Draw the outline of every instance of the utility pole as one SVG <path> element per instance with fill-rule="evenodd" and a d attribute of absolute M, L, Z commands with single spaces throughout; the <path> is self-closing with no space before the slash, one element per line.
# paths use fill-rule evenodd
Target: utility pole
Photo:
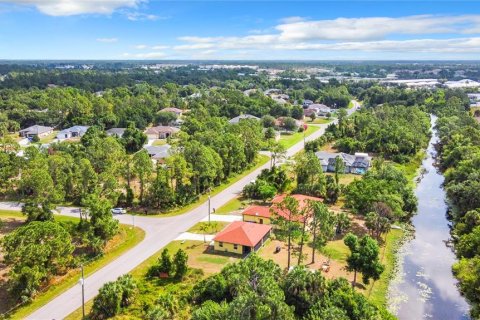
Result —
<path fill-rule="evenodd" d="M 81 266 L 81 278 L 79 281 L 80 286 L 81 284 L 82 292 L 82 319 L 85 319 L 85 304 L 84 287 L 85 283 L 84 278 L 84 272 L 83 263 Z"/>
<path fill-rule="evenodd" d="M 209 194 L 208 199 L 208 223 L 210 226 L 210 218 L 211 202 L 211 198 Z"/>

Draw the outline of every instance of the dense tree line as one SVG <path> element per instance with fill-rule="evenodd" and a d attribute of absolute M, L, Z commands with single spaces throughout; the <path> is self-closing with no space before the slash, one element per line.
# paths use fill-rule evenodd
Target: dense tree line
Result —
<path fill-rule="evenodd" d="M 454 273 L 460 282 L 459 286 L 461 291 L 470 302 L 472 307 L 471 312 L 472 318 L 480 317 L 480 265 L 480 130 L 480 126 L 466 109 L 461 96 L 448 98 L 440 92 L 431 103 L 431 107 L 438 115 L 437 127 L 440 138 L 438 146 L 440 167 L 444 172 L 445 180 L 444 185 L 451 207 L 451 216 L 454 226 L 452 232 L 457 256 L 461 260 L 453 266 Z"/>
<path fill-rule="evenodd" d="M 379 308 L 368 302 L 364 296 L 354 291 L 349 282 L 344 279 L 327 280 L 318 272 L 313 272 L 303 267 L 296 267 L 289 273 L 282 272 L 279 266 L 272 261 L 264 261 L 255 254 L 239 262 L 227 266 L 218 274 L 209 277 L 194 286 L 192 293 L 192 300 L 195 306 L 192 316 L 193 320 L 230 319 L 306 319 L 310 320 L 331 319 L 395 319 L 386 310 Z"/>
<path fill-rule="evenodd" d="M 399 162 L 405 162 L 412 156 L 427 145 L 429 138 L 430 122 L 428 114 L 416 107 L 391 106 L 385 105 L 380 107 L 362 109 L 349 118 L 339 115 L 339 120 L 337 125 L 331 125 L 328 130 L 339 139 L 335 142 L 335 147 L 344 152 L 349 153 L 364 151 L 371 152 L 389 159 Z"/>

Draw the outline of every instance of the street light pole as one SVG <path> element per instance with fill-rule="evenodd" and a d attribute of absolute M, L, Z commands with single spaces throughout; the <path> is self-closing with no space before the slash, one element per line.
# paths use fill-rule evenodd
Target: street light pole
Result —
<path fill-rule="evenodd" d="M 208 222 L 210 225 L 210 218 L 211 202 L 211 198 L 209 194 L 208 199 Z"/>
<path fill-rule="evenodd" d="M 83 263 L 81 266 L 81 277 L 80 282 L 82 289 L 82 319 L 85 319 L 85 304 L 84 287 L 84 272 Z"/>

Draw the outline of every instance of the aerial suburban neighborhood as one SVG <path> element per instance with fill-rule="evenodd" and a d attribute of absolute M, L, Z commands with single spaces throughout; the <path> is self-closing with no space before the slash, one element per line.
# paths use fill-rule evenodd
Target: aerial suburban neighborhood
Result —
<path fill-rule="evenodd" d="M 263 1 L 239 2 L 120 0 L 74 0 L 24 1 L 0 0 L 0 319 L 295 320 L 480 320 L 480 67 L 479 61 L 480 5 L 473 1 L 340 1 Z"/>

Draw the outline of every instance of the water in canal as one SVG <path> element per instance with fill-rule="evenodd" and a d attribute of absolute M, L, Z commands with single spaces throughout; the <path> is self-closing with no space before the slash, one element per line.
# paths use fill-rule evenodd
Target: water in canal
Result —
<path fill-rule="evenodd" d="M 456 288 L 456 280 L 450 270 L 456 259 L 453 251 L 444 244 L 450 238 L 449 229 L 449 222 L 446 217 L 445 193 L 441 186 L 444 179 L 434 166 L 434 157 L 437 155 L 433 145 L 439 140 L 435 130 L 428 147 L 428 154 L 422 163 L 424 174 L 416 188 L 416 195 L 418 199 L 418 211 L 412 221 L 415 230 L 413 238 L 405 243 L 398 253 L 399 267 L 397 277 L 392 280 L 389 290 L 389 306 L 391 310 L 401 320 L 433 319 L 438 320 L 447 320 L 468 319 L 468 305 Z M 437 119 L 433 116 L 432 123 Z"/>

